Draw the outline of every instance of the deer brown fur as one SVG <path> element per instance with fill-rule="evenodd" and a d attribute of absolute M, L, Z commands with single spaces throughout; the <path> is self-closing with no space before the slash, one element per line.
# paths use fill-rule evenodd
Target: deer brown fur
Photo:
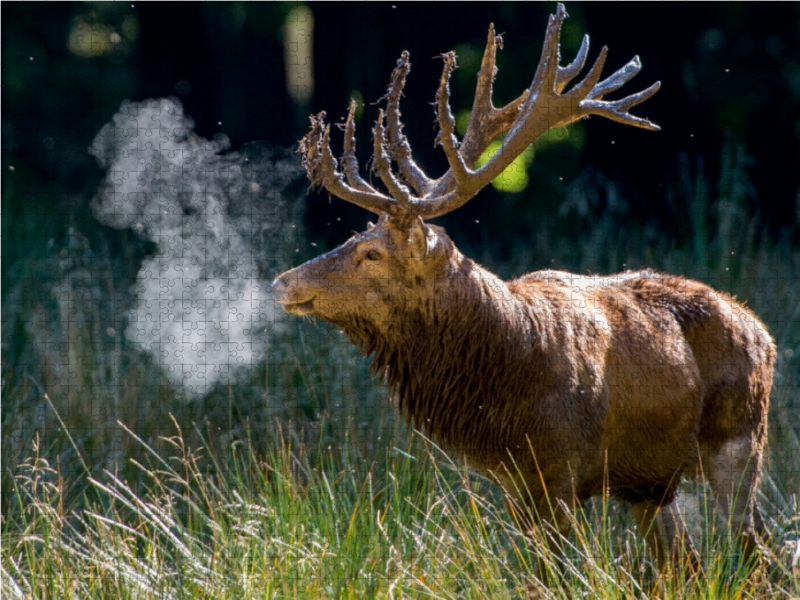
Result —
<path fill-rule="evenodd" d="M 493 137 L 468 131 L 466 138 L 478 141 L 469 149 L 443 141 L 452 169 L 440 180 L 429 181 L 410 158 L 410 150 L 400 130 L 397 99 L 409 66 L 405 52 L 389 86 L 389 131 L 383 130 L 383 113 L 376 126 L 375 165 L 392 197 L 381 194 L 358 177 L 353 150 L 353 108 L 347 123 L 344 168 L 350 186 L 342 182 L 328 146 L 329 133 L 318 116 L 301 147 L 312 181 L 381 215 L 379 221 L 338 248 L 281 275 L 273 284 L 274 296 L 287 312 L 317 316 L 342 329 L 365 354 L 373 357 L 372 369 L 389 385 L 398 408 L 412 424 L 498 480 L 513 497 L 565 531 L 568 527 L 567 515 L 555 508 L 561 500 L 569 507 L 605 490 L 629 504 L 663 564 L 668 550 L 676 553 L 683 529 L 673 501 L 682 476 L 703 472 L 729 511 L 733 525 L 741 530 L 749 552 L 764 527 L 754 501 L 766 431 L 775 352 L 772 338 L 755 314 L 729 296 L 696 281 L 646 270 L 601 277 L 546 270 L 505 282 L 460 253 L 442 229 L 422 221 L 464 203 L 472 171 L 464 165 L 466 149 L 470 164 Z M 558 29 L 565 15 L 561 6 L 551 21 L 541 64 L 531 89 L 510 105 L 513 119 L 498 119 L 497 129 L 512 139 L 522 113 L 538 110 L 530 98 L 549 85 L 558 93 L 567 85 L 558 76 L 573 67 L 556 67 Z M 442 139 L 451 135 L 446 85 L 447 63 L 437 97 Z M 492 84 L 495 37 L 491 28 L 478 87 Z M 652 129 L 653 124 L 617 110 L 610 118 Z M 414 198 L 389 170 L 390 159 L 420 196 Z M 583 91 L 620 87 L 621 83 L 598 82 L 598 77 Z M 589 114 L 576 109 L 571 121 Z M 578 61 L 582 65 L 587 50 L 582 46 Z"/>

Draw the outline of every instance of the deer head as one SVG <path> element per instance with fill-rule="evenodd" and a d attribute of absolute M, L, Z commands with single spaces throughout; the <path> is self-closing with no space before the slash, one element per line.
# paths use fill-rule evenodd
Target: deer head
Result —
<path fill-rule="evenodd" d="M 374 142 L 373 167 L 388 192 L 379 191 L 360 177 L 355 150 L 355 105 L 352 101 L 344 129 L 344 151 L 339 163 L 330 149 L 330 125 L 325 123 L 325 112 L 311 117 L 311 128 L 298 147 L 312 187 L 323 187 L 333 195 L 380 215 L 379 221 L 338 248 L 279 276 L 272 285 L 274 297 L 288 313 L 314 315 L 340 325 L 358 323 L 377 334 L 412 303 L 417 310 L 429 309 L 435 282 L 445 281 L 462 266 L 457 250 L 441 228 L 427 225 L 424 220 L 441 216 L 462 206 L 508 167 L 527 147 L 550 128 L 564 126 L 594 114 L 648 130 L 660 128 L 646 119 L 630 115 L 629 110 L 654 95 L 660 87 L 659 81 L 641 92 L 614 101 L 603 97 L 621 87 L 642 69 L 638 56 L 605 80 L 599 79 L 608 52 L 605 46 L 584 79 L 566 91 L 568 84 L 582 71 L 586 61 L 590 39 L 585 35 L 574 62 L 560 67 L 559 34 L 567 12 L 559 3 L 556 14 L 550 16 L 540 61 L 530 87 L 502 109 L 492 104 L 492 85 L 496 75 L 495 56 L 503 42 L 491 24 L 478 78 L 473 108 L 462 143 L 454 136 L 455 121 L 450 108 L 449 78 L 456 67 L 456 55 L 452 51 L 443 55 L 444 63 L 435 102 L 439 133 L 435 141 L 443 147 L 450 169 L 438 179 L 430 179 L 415 162 L 400 119 L 399 101 L 410 69 L 409 52 L 403 51 L 386 92 L 386 110 L 381 109 L 373 130 Z M 473 166 L 495 137 L 506 134 L 501 148 L 478 169 Z"/>

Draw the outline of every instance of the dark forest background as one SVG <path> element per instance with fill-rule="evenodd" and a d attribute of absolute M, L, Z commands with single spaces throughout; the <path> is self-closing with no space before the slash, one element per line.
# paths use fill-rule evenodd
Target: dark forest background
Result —
<path fill-rule="evenodd" d="M 495 101 L 498 105 L 515 97 L 529 84 L 538 59 L 546 20 L 555 3 L 399 3 L 313 3 L 313 94 L 307 103 L 295 103 L 286 89 L 284 24 L 292 3 L 159 3 L 54 3 L 39 11 L 22 2 L 3 5 L 2 154 L 3 178 L 3 207 L 3 277 L 16 258 L 19 237 L 31 227 L 44 242 L 63 239 L 68 221 L 79 222 L 89 236 L 119 237 L 119 232 L 103 232 L 92 224 L 87 206 L 103 174 L 86 149 L 123 100 L 177 96 L 205 139 L 224 132 L 234 149 L 255 139 L 289 147 L 306 132 L 308 112 L 326 110 L 333 121 L 344 115 L 350 97 L 357 93 L 367 104 L 358 135 L 362 166 L 369 155 L 369 130 L 378 110 L 370 104 L 382 95 L 400 51 L 409 49 L 413 65 L 402 110 L 414 151 L 432 174 L 446 168 L 442 150 L 433 147 L 433 97 L 441 68 L 440 53 L 456 48 L 462 64 L 454 79 L 454 111 L 470 107 L 475 72 L 489 22 L 505 35 L 506 49 L 500 53 Z M 510 195 L 488 190 L 462 210 L 442 220 L 459 240 L 478 245 L 486 234 L 498 241 L 497 251 L 508 253 L 534 229 L 530 223 L 558 210 L 570 183 L 590 166 L 618 184 L 633 218 L 653 226 L 657 234 L 687 240 L 688 198 L 666 194 L 679 177 L 682 160 L 693 169 L 699 156 L 713 180 L 726 143 L 742 144 L 753 192 L 749 208 L 770 235 L 796 234 L 800 168 L 800 4 L 708 3 L 687 5 L 570 3 L 562 41 L 564 63 L 571 59 L 583 33 L 591 35 L 590 61 L 604 44 L 610 46 L 607 75 L 638 53 L 645 68 L 625 89 L 629 94 L 659 79 L 664 86 L 655 97 L 634 111 L 661 125 L 661 133 L 648 133 L 598 118 L 583 122 L 581 142 L 535 159 L 530 169 L 531 184 L 523 193 Z M 309 235 L 335 244 L 363 225 L 368 216 L 358 209 L 320 194 L 309 197 L 306 219 Z M 94 49 L 69 44 L 77 26 L 94 32 Z M 479 218 L 485 231 L 468 225 Z"/>

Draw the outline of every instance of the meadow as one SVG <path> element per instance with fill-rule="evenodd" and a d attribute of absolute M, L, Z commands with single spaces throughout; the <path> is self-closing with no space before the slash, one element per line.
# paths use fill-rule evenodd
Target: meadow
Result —
<path fill-rule="evenodd" d="M 48 265 L 65 276 L 58 298 L 37 304 L 22 292 L 4 296 L 3 327 L 11 327 L 3 359 L 2 592 L 4 598 L 522 598 L 539 588 L 534 565 L 541 562 L 556 585 L 540 593 L 552 598 L 798 598 L 800 587 L 800 250 L 788 234 L 782 238 L 759 228 L 746 203 L 746 176 L 738 149 L 731 147 L 716 176 L 686 167 L 670 193 L 688 199 L 687 236 L 678 240 L 622 217 L 609 208 L 584 216 L 565 213 L 545 219 L 507 254 L 490 238 L 475 247 L 459 242 L 459 232 L 450 230 L 463 252 L 505 278 L 548 266 L 584 273 L 605 273 L 647 267 L 695 278 L 736 295 L 764 320 L 778 344 L 779 356 L 771 402 L 769 444 L 757 500 L 771 533 L 758 564 L 745 563 L 705 484 L 686 483 L 682 499 L 690 532 L 703 558 L 702 570 L 687 579 L 680 564 L 676 577 L 660 578 L 626 507 L 599 497 L 576 513 L 563 560 L 548 552 L 549 530 L 528 537 L 503 507 L 501 490 L 416 431 L 410 431 L 392 409 L 387 391 L 370 376 L 367 363 L 340 333 L 328 325 L 278 314 L 264 330 L 264 356 L 245 378 L 217 384 L 202 398 L 183 398 L 158 364 L 125 339 L 119 300 L 126 245 L 136 241 L 121 234 L 123 253 L 90 254 L 78 229 L 71 231 L 63 252 L 47 258 L 40 247 L 18 250 L 41 257 L 18 268 L 16 282 L 45 281 Z M 552 236 L 557 219 L 576 219 L 573 236 Z M 24 322 L 37 311 L 42 316 L 39 334 Z M 37 222 L 19 222 L 19 231 L 36 230 Z M 309 257 L 325 248 L 303 246 Z"/>

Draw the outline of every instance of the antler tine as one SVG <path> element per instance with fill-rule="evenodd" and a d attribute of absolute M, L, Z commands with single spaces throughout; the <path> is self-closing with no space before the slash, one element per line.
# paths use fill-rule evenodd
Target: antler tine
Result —
<path fill-rule="evenodd" d="M 406 136 L 403 133 L 403 125 L 400 119 L 399 101 L 406 82 L 406 78 L 410 70 L 409 51 L 403 51 L 393 72 L 387 92 L 382 99 L 387 99 L 386 116 L 387 125 L 386 132 L 388 143 L 388 151 L 391 159 L 395 161 L 404 180 L 411 185 L 419 196 L 423 196 L 428 193 L 434 183 L 416 163 L 412 158 L 412 152 Z"/>
<path fill-rule="evenodd" d="M 374 140 L 373 163 L 373 169 L 377 172 L 393 198 L 396 200 L 402 210 L 407 211 L 412 211 L 410 195 L 408 189 L 399 182 L 392 172 L 391 167 L 391 161 L 386 152 L 386 144 L 383 109 L 379 109 L 379 115 L 373 130 Z"/>
<path fill-rule="evenodd" d="M 490 24 L 486 46 L 479 71 L 475 97 L 469 122 L 460 148 L 460 152 L 466 164 L 471 167 L 494 138 L 503 133 L 511 126 L 527 94 L 527 90 L 519 97 L 501 109 L 495 108 L 492 103 L 493 83 L 497 73 L 496 60 L 497 48 L 503 48 L 503 38 L 495 33 L 494 24 Z"/>
<path fill-rule="evenodd" d="M 650 130 L 659 131 L 660 127 L 646 119 L 630 115 L 627 111 L 631 108 L 645 101 L 654 95 L 660 88 L 660 82 L 656 82 L 646 89 L 637 93 L 615 101 L 605 101 L 601 100 L 603 96 L 620 88 L 640 72 L 642 66 L 639 57 L 635 56 L 632 60 L 605 80 L 592 86 L 590 90 L 579 104 L 582 109 L 588 114 L 597 114 L 619 122 Z"/>
<path fill-rule="evenodd" d="M 608 53 L 608 46 L 602 47 L 597 59 L 584 79 L 567 94 L 574 99 L 589 94 L 595 87 L 599 81 Z"/>
<path fill-rule="evenodd" d="M 561 93 L 565 87 L 583 68 L 588 57 L 589 43 L 589 35 L 584 35 L 581 45 L 575 58 L 572 63 L 565 67 L 557 66 L 556 85 L 556 92 Z"/>
<path fill-rule="evenodd" d="M 302 163 L 311 182 L 311 188 L 322 186 L 330 193 L 344 200 L 348 201 L 377 214 L 385 213 L 396 214 L 398 210 L 398 204 L 389 197 L 374 191 L 367 191 L 356 189 L 344 183 L 341 174 L 337 168 L 337 163 L 330 149 L 330 126 L 324 123 L 325 112 L 321 112 L 316 117 L 311 115 L 311 129 L 301 141 L 298 150 L 302 155 Z"/>
<path fill-rule="evenodd" d="M 347 120 L 344 129 L 344 149 L 342 157 L 342 168 L 349 184 L 354 188 L 361 191 L 376 194 L 380 193 L 360 177 L 359 170 L 359 166 L 355 151 L 356 142 L 354 117 L 356 108 L 356 101 L 351 99 Z"/>
<path fill-rule="evenodd" d="M 469 170 L 462 156 L 458 151 L 459 145 L 454 133 L 455 127 L 455 120 L 452 114 L 449 103 L 450 93 L 449 86 L 450 76 L 457 66 L 455 53 L 451 51 L 443 55 L 444 59 L 444 67 L 436 97 L 437 116 L 440 130 L 433 144 L 441 144 L 447 157 L 450 169 L 458 185 L 464 185 L 468 178 Z"/>
<path fill-rule="evenodd" d="M 587 100 L 581 101 L 581 107 L 585 110 L 586 114 L 596 114 L 621 123 L 630 125 L 653 131 L 660 131 L 661 127 L 645 118 L 637 117 L 628 113 L 629 109 L 645 101 L 654 95 L 660 88 L 660 82 L 656 82 L 646 89 L 638 93 L 619 100 L 613 101 Z"/>
<path fill-rule="evenodd" d="M 560 46 L 559 41 L 561 26 L 568 15 L 563 5 L 559 3 L 557 7 L 556 15 L 550 15 L 540 60 L 531 85 L 529 93 L 516 121 L 512 127 L 512 131 L 517 124 L 525 121 L 540 98 L 542 92 L 554 94 L 560 57 Z"/>
<path fill-rule="evenodd" d="M 321 163 L 319 158 L 322 135 L 324 127 L 324 119 L 327 113 L 323 111 L 316 116 L 312 115 L 310 117 L 311 127 L 309 131 L 300 141 L 297 152 L 302 154 L 302 165 L 306 169 L 307 175 L 311 183 L 311 189 L 321 186 L 325 180 L 321 169 Z"/>

